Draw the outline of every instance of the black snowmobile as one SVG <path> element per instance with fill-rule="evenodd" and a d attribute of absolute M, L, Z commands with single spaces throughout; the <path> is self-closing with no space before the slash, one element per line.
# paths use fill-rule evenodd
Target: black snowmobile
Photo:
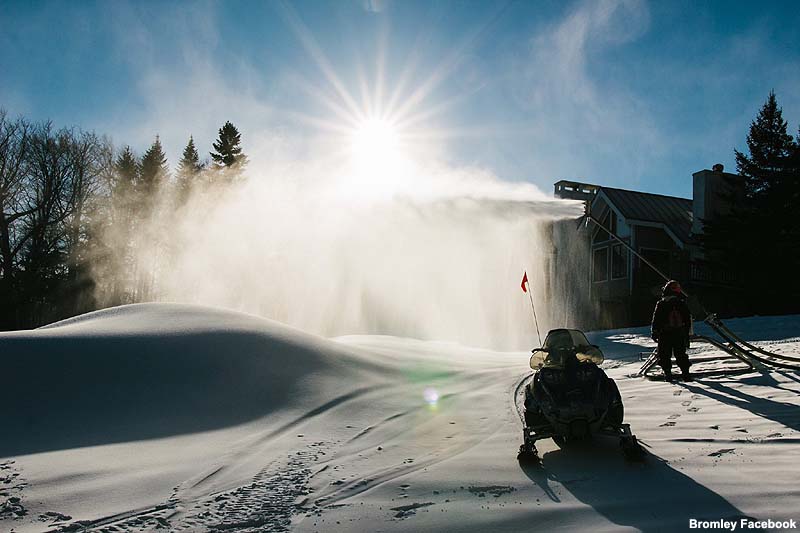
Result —
<path fill-rule="evenodd" d="M 615 383 L 599 366 L 605 359 L 599 347 L 590 344 L 582 331 L 571 329 L 556 329 L 549 332 L 542 347 L 533 350 L 529 365 L 536 372 L 532 380 L 525 388 L 524 429 L 524 443 L 520 446 L 519 459 L 538 459 L 538 452 L 535 446 L 536 440 L 552 438 L 561 448 L 573 441 L 587 439 L 596 434 L 618 436 L 626 458 L 635 459 L 643 457 L 644 451 L 631 431 L 629 425 L 623 423 L 624 411 L 620 393 Z"/>

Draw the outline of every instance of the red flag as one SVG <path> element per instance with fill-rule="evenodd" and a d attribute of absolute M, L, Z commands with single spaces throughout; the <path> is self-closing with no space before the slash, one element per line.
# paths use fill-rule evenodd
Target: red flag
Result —
<path fill-rule="evenodd" d="M 526 284 L 528 283 L 527 272 L 525 271 L 522 279 L 521 286 L 523 292 L 527 292 Z"/>

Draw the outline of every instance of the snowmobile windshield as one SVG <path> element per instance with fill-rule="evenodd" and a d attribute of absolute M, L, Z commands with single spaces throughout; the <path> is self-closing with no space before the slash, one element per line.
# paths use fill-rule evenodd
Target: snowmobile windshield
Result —
<path fill-rule="evenodd" d="M 564 368 L 568 358 L 575 357 L 578 362 L 590 362 L 600 365 L 604 359 L 602 352 L 598 347 L 591 345 L 583 332 L 579 330 L 567 329 L 557 329 L 549 332 L 541 350 L 534 350 L 530 363 L 531 368 L 536 369 L 544 367 L 553 368 Z"/>

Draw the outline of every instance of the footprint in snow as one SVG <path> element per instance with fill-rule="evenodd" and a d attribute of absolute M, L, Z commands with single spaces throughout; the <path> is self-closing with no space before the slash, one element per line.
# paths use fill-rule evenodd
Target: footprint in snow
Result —
<path fill-rule="evenodd" d="M 0 521 L 7 519 L 18 519 L 26 516 L 28 512 L 22 502 L 22 490 L 28 485 L 22 476 L 20 471 L 15 465 L 15 460 L 7 460 L 0 463 L 0 486 L 3 490 L 0 493 Z"/>
<path fill-rule="evenodd" d="M 37 520 L 41 522 L 64 522 L 72 520 L 71 516 L 56 512 L 51 511 L 40 515 Z"/>
<path fill-rule="evenodd" d="M 497 498 L 504 494 L 508 494 L 517 490 L 515 487 L 509 486 L 492 485 L 490 486 L 469 486 L 468 489 L 471 493 L 480 497 L 484 497 L 487 492 Z"/>
<path fill-rule="evenodd" d="M 723 455 L 730 454 L 734 453 L 736 449 L 732 448 L 730 449 L 721 449 L 715 452 L 708 454 L 708 456 L 713 457 L 719 457 Z"/>
<path fill-rule="evenodd" d="M 415 514 L 417 509 L 429 506 L 434 505 L 434 502 L 425 502 L 421 503 L 415 503 L 403 506 L 392 508 L 389 510 L 396 511 L 395 518 L 405 518 L 411 516 Z"/>

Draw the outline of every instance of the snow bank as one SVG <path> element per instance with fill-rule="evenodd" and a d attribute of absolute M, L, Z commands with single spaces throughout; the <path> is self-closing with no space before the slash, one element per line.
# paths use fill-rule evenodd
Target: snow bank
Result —
<path fill-rule="evenodd" d="M 317 396 L 320 380 L 351 380 L 374 366 L 331 342 L 258 317 L 204 307 L 170 304 L 138 304 L 95 312 L 35 330 L 0 335 L 0 363 L 7 377 L 0 391 L 0 417 L 3 421 L 4 437 L 0 441 L 0 457 L 98 444 L 146 439 L 208 430 L 233 425 L 264 416 L 285 406 L 298 407 Z"/>

